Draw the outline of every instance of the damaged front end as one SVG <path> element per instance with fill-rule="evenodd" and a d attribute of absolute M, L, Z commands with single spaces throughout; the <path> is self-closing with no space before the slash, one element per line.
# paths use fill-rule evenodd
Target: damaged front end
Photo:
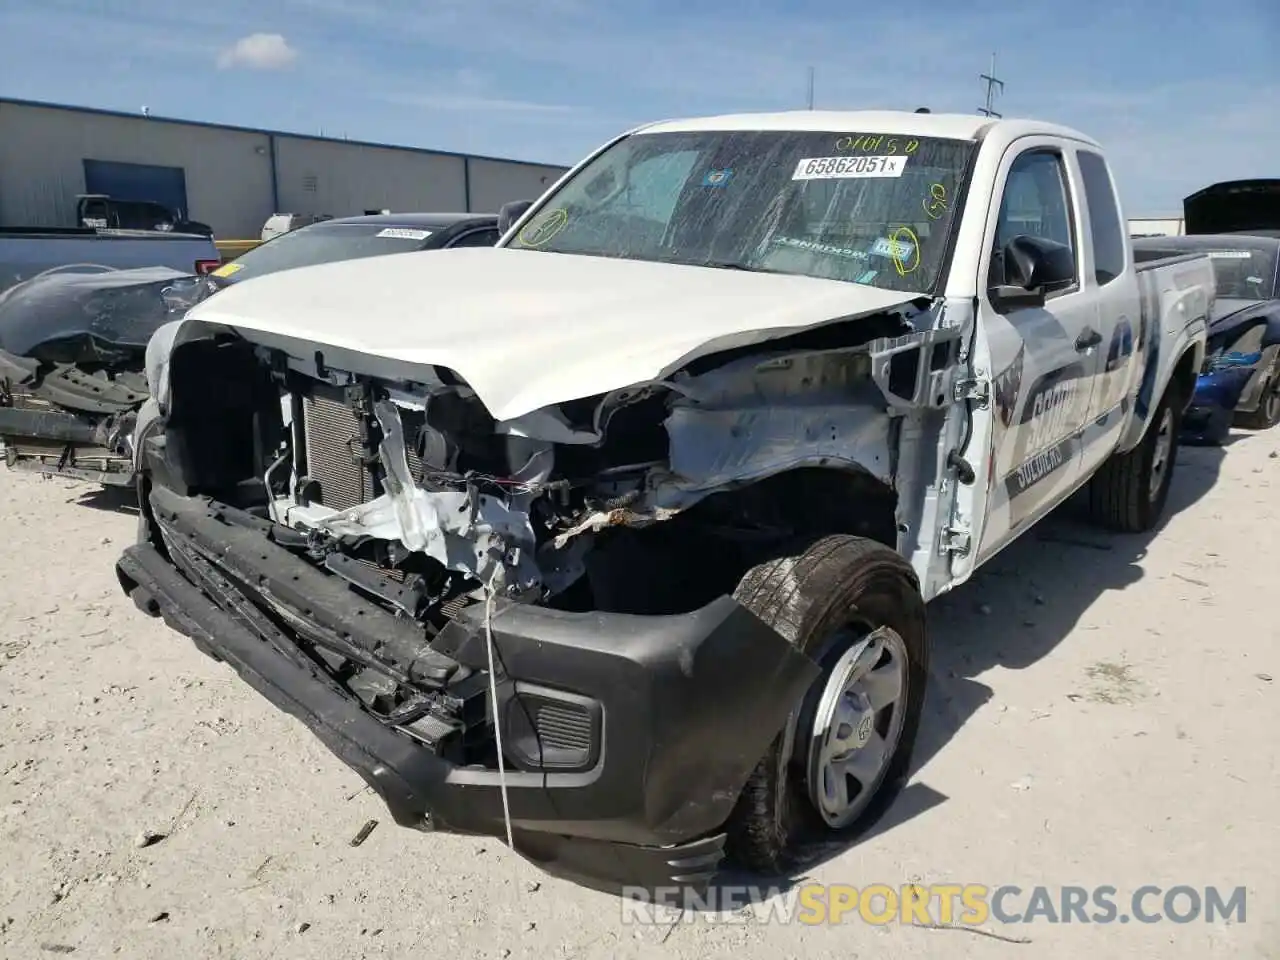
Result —
<path fill-rule="evenodd" d="M 147 398 L 146 380 L 140 371 L 88 372 L 73 364 L 47 365 L 0 351 L 0 439 L 8 468 L 126 487 L 133 483 L 133 453 L 131 442 L 138 408 Z"/>
<path fill-rule="evenodd" d="M 0 294 L 0 440 L 8 468 L 117 486 L 133 485 L 133 437 L 138 411 L 149 395 L 142 364 L 147 341 L 157 328 L 194 303 L 202 287 L 193 278 L 164 267 L 137 270 L 50 273 L 28 280 Z"/>
<path fill-rule="evenodd" d="M 960 362 L 962 324 L 946 321 L 941 304 L 922 303 L 695 360 L 665 378 L 496 422 L 470 387 L 448 369 L 418 367 L 396 382 L 330 366 L 322 349 L 305 359 L 190 320 L 167 361 L 163 430 L 148 434 L 140 452 L 144 538 L 119 561 L 120 582 L 142 610 L 161 617 L 305 724 L 379 792 L 401 824 L 501 836 L 504 830 L 500 743 L 516 848 L 548 869 L 593 885 L 706 883 L 724 854 L 723 826 L 748 776 L 819 671 L 816 664 L 732 598 L 742 573 L 802 537 L 839 531 L 877 539 L 913 556 L 937 545 L 918 542 L 922 518 L 959 430 L 949 404 Z"/>

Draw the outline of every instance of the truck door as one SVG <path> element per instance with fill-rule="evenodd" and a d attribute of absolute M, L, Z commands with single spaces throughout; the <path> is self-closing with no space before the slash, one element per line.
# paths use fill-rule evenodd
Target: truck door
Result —
<path fill-rule="evenodd" d="M 1080 229 L 1069 167 L 1060 142 L 1047 137 L 1017 140 L 1003 157 L 995 186 L 1001 201 L 990 210 L 986 236 L 988 255 L 978 277 L 980 353 L 989 358 L 992 428 L 987 500 L 974 561 L 980 564 L 1073 491 L 1080 472 L 1080 438 L 1089 406 L 1093 367 L 1086 354 L 1096 333 L 1096 293 L 1082 285 Z M 991 290 L 1004 282 L 1003 248 L 1012 238 L 1025 233 L 1067 244 L 1075 255 L 1076 271 L 1071 281 L 1047 293 L 1043 306 L 995 302 Z"/>
<path fill-rule="evenodd" d="M 1140 330 L 1140 297 L 1132 257 L 1111 174 L 1104 158 L 1095 151 L 1082 148 L 1074 152 L 1079 175 L 1081 203 L 1090 241 L 1085 258 L 1082 287 L 1092 293 L 1097 312 L 1089 339 L 1095 342 L 1082 358 L 1091 367 L 1093 384 L 1082 440 L 1081 471 L 1091 473 L 1114 451 L 1127 420 L 1127 407 L 1140 375 L 1135 364 L 1135 346 Z"/>

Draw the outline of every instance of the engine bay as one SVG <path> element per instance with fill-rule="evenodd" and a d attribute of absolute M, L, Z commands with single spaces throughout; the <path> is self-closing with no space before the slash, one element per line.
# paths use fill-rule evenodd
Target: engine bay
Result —
<path fill-rule="evenodd" d="M 276 625 L 386 718 L 421 694 L 422 684 L 403 665 L 390 669 L 375 621 L 418 637 L 407 646 L 427 651 L 449 624 L 474 605 L 532 604 L 564 612 L 653 615 L 688 613 L 732 592 L 745 571 L 805 534 L 843 532 L 898 546 L 904 525 L 897 512 L 901 490 L 924 474 L 901 456 L 899 436 L 905 418 L 940 435 L 945 415 L 939 383 L 955 365 L 959 339 L 922 309 L 914 317 L 893 313 L 857 320 L 855 331 L 837 325 L 696 361 L 668 379 L 558 404 L 509 421 L 495 421 L 470 387 L 445 368 L 398 382 L 331 367 L 320 349 L 305 361 L 217 328 L 178 343 L 169 357 L 164 427 L 141 439 L 147 488 L 188 500 L 158 525 L 184 573 L 208 593 L 226 576 L 272 614 Z M 347 626 L 320 626 L 322 592 L 331 612 L 345 605 L 365 612 L 366 644 Z M 182 535 L 173 524 L 199 497 L 215 505 Z M 255 537 L 291 566 L 257 569 Z M 313 586 L 291 602 L 280 599 L 301 577 Z"/>

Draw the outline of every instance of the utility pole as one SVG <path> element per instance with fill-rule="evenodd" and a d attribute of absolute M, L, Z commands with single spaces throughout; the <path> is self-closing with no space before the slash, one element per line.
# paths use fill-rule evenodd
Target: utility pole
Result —
<path fill-rule="evenodd" d="M 978 113 L 988 117 L 1001 118 L 1002 114 L 994 110 L 993 106 L 996 95 L 1002 93 L 1004 89 L 1004 82 L 996 77 L 996 53 L 992 53 L 990 73 L 979 74 L 986 87 L 985 106 L 978 109 Z"/>
<path fill-rule="evenodd" d="M 814 110 L 815 69 L 812 65 L 808 69 L 808 92 L 807 107 L 810 111 Z"/>

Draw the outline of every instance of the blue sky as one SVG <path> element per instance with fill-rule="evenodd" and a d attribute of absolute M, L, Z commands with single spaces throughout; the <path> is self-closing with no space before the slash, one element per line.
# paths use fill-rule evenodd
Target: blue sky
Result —
<path fill-rule="evenodd" d="M 916 108 L 971 112 L 983 102 L 979 79 L 994 49 L 1007 89 L 996 107 L 1007 116 L 1030 116 L 1073 125 L 1103 142 L 1114 161 L 1128 216 L 1177 214 L 1184 195 L 1213 181 L 1280 173 L 1280 6 L 1272 0 L 1134 2 L 1097 0 L 884 4 L 748 0 L 717 4 L 646 0 L 607 4 L 601 0 L 227 0 L 204 4 L 151 0 L 0 0 L 0 95 L 175 116 L 567 164 L 621 130 L 652 119 L 733 111 L 803 108 L 810 64 L 815 68 L 818 108 Z"/>

